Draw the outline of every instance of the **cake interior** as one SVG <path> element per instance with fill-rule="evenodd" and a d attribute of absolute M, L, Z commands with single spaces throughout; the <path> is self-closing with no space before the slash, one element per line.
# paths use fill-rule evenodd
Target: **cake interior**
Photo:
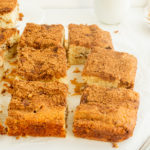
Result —
<path fill-rule="evenodd" d="M 17 4 L 13 11 L 5 14 L 4 15 L 0 15 L 0 27 L 5 28 L 14 28 L 16 26 L 17 22 L 19 19 L 19 5 Z"/>
<path fill-rule="evenodd" d="M 14 56 L 17 52 L 17 48 L 18 42 L 20 37 L 18 31 L 15 31 L 17 32 L 10 37 L 11 38 L 6 39 L 6 43 L 5 41 L 1 46 L 0 44 L 0 50 L 4 50 L 4 56 L 6 59 L 9 58 L 15 57 Z"/>
<path fill-rule="evenodd" d="M 76 65 L 85 64 L 87 57 L 91 50 L 90 48 L 82 47 L 83 46 L 78 46 L 70 45 L 69 48 L 69 57 L 68 55 L 69 59 L 69 63 L 72 65 Z"/>
<path fill-rule="evenodd" d="M 99 78 L 101 77 L 91 76 L 84 76 L 83 74 L 82 78 L 84 82 L 88 85 L 96 85 L 101 87 L 110 88 L 123 88 L 132 89 L 133 87 L 133 85 L 132 85 L 127 82 L 125 83 L 119 80 L 109 81 Z"/>

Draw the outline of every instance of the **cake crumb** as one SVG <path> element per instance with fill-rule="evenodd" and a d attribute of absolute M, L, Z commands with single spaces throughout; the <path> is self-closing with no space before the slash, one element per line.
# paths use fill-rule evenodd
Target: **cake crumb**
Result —
<path fill-rule="evenodd" d="M 114 148 L 118 148 L 119 147 L 117 143 L 112 143 L 112 147 Z"/>
<path fill-rule="evenodd" d="M 8 90 L 4 89 L 1 91 L 1 94 L 5 94 L 7 91 Z"/>
<path fill-rule="evenodd" d="M 16 140 L 19 140 L 20 138 L 20 136 L 18 136 L 17 135 Z"/>
<path fill-rule="evenodd" d="M 72 79 L 74 80 L 70 80 L 71 84 L 75 85 L 74 91 L 75 93 L 71 95 L 73 96 L 77 95 L 81 95 L 85 84 L 83 83 L 78 82 L 76 78 Z"/>
<path fill-rule="evenodd" d="M 19 21 L 22 21 L 24 16 L 23 13 L 19 13 Z"/>
<path fill-rule="evenodd" d="M 113 32 L 117 34 L 117 33 L 120 31 L 116 30 Z"/>
<path fill-rule="evenodd" d="M 81 71 L 80 72 L 79 68 L 77 68 L 72 72 L 75 73 L 80 73 Z"/>

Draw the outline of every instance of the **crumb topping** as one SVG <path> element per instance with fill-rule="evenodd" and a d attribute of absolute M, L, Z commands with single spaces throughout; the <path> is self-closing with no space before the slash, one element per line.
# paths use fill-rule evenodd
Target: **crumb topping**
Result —
<path fill-rule="evenodd" d="M 139 105 L 139 94 L 131 90 L 114 88 L 108 89 L 110 88 L 102 88 L 98 86 L 88 86 L 84 91 L 81 99 L 81 103 L 77 108 L 75 112 L 74 123 L 74 127 L 73 132 L 78 135 L 76 136 L 84 137 L 92 139 L 93 138 L 97 140 L 107 141 L 112 142 L 117 142 L 122 141 L 132 136 L 134 128 L 136 124 L 137 113 Z"/>
<path fill-rule="evenodd" d="M 84 76 L 94 76 L 99 77 L 105 80 L 112 81 L 116 80 L 116 79 L 121 81 L 121 82 L 133 84 L 134 86 L 134 82 L 137 68 L 137 59 L 132 55 L 126 53 L 113 51 L 104 50 L 100 50 L 98 53 L 94 53 L 94 52 L 89 55 L 82 74 Z"/>
<path fill-rule="evenodd" d="M 88 48 L 92 48 L 92 47 L 96 46 L 104 48 L 108 48 L 109 49 L 113 48 L 111 36 L 109 32 L 105 31 L 104 31 L 101 29 L 96 25 L 85 25 L 79 24 L 81 25 L 70 24 L 69 27 L 69 43 L 70 45 L 73 44 L 76 46 L 83 46 Z"/>
<path fill-rule="evenodd" d="M 14 9 L 17 5 L 17 0 L 0 0 L 0 14 L 2 15 L 10 12 L 14 10 Z"/>
<path fill-rule="evenodd" d="M 107 109 L 108 107 L 115 110 L 121 106 L 122 106 L 133 109 L 138 109 L 139 101 L 139 95 L 138 93 L 133 91 L 134 90 L 119 88 L 102 88 L 98 86 L 93 85 L 92 86 L 88 86 L 84 89 L 81 100 L 82 105 L 84 103 L 92 104 L 90 103 L 100 103 Z M 103 109 L 104 111 L 104 108 Z"/>
<path fill-rule="evenodd" d="M 9 110 L 15 110 L 31 112 L 35 113 L 39 111 L 43 111 L 46 109 L 47 109 L 52 106 L 66 106 L 66 99 L 68 91 L 68 89 L 66 85 L 62 83 L 56 82 L 50 83 L 52 82 L 46 82 L 48 83 L 37 81 L 14 81 L 13 88 L 12 98 L 11 102 L 9 106 Z"/>
<path fill-rule="evenodd" d="M 64 48 L 59 47 L 55 47 L 51 48 L 37 50 L 32 48 L 26 47 L 24 48 L 18 52 L 18 74 L 23 76 L 28 80 L 51 80 L 53 77 L 58 78 L 64 77 L 66 76 L 67 66 L 66 52 Z"/>
<path fill-rule="evenodd" d="M 29 46 L 36 48 L 36 49 L 45 48 L 56 46 L 63 46 L 63 42 L 64 34 L 64 28 L 63 26 L 59 24 L 60 25 L 39 25 L 31 23 L 27 23 L 27 24 L 21 37 L 21 39 L 19 45 L 20 47 Z"/>

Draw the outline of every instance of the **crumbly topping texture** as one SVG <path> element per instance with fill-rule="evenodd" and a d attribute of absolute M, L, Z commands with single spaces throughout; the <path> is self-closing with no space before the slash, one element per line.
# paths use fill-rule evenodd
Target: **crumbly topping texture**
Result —
<path fill-rule="evenodd" d="M 34 113 L 34 111 L 38 112 L 39 111 L 43 111 L 46 109 L 47 109 L 52 106 L 66 106 L 66 99 L 68 92 L 68 88 L 65 84 L 57 82 L 49 82 L 31 81 L 25 81 L 19 80 L 21 81 L 14 81 L 13 88 L 12 99 L 9 106 L 9 110 L 16 110 L 25 111 L 29 112 Z"/>
<path fill-rule="evenodd" d="M 23 81 L 19 80 L 21 81 L 14 81 L 12 93 L 12 97 L 8 110 L 8 116 L 6 120 L 6 124 L 8 128 L 8 135 L 19 136 L 23 136 L 27 135 L 34 136 L 56 136 L 65 137 L 66 134 L 65 129 L 65 122 L 66 102 L 66 98 L 68 93 L 68 89 L 66 85 L 62 83 L 56 82 L 51 82 L 29 81 Z"/>
<path fill-rule="evenodd" d="M 83 24 L 78 25 L 74 24 L 70 24 L 68 28 L 69 28 L 69 45 L 73 44 L 73 45 L 77 46 L 81 46 L 89 48 L 95 47 L 96 46 L 109 49 L 112 49 L 113 47 L 111 36 L 109 32 L 105 31 L 104 31 L 101 29 L 96 25 L 81 25 Z"/>
<path fill-rule="evenodd" d="M 97 103 L 102 104 L 104 108 L 103 109 L 102 111 L 107 111 L 107 107 L 108 107 L 115 110 L 115 109 L 119 108 L 119 107 L 124 105 L 124 107 L 128 107 L 129 108 L 130 106 L 134 108 L 136 106 L 137 109 L 139 102 L 139 94 L 133 91 L 134 90 L 119 88 L 102 88 L 98 86 L 92 85 L 93 86 L 88 86 L 84 89 L 81 100 L 81 104 L 88 103 L 88 104 Z M 112 108 L 111 106 L 112 104 Z"/>
<path fill-rule="evenodd" d="M 94 76 L 99 77 L 105 80 L 111 81 L 118 80 L 122 82 L 126 83 L 126 82 L 131 84 L 134 85 L 134 83 L 137 67 L 137 59 L 132 55 L 126 53 L 113 51 L 103 50 L 98 51 L 100 52 L 94 53 L 94 52 L 89 55 L 82 74 L 84 76 Z"/>
<path fill-rule="evenodd" d="M 40 25 L 31 23 L 27 23 L 27 24 L 21 37 L 21 39 L 19 45 L 21 48 L 25 46 L 33 47 L 37 49 L 44 48 L 46 48 L 56 46 L 63 46 L 62 44 L 62 40 L 64 37 L 64 28 L 63 26 L 59 24 L 60 25 Z"/>
<path fill-rule="evenodd" d="M 17 0 L 0 0 L 0 15 L 3 15 L 7 13 L 12 12 L 17 5 Z"/>
<path fill-rule="evenodd" d="M 18 51 L 18 74 L 25 77 L 28 80 L 41 80 L 48 81 L 52 79 L 53 77 L 58 79 L 66 76 L 67 66 L 66 52 L 64 48 L 60 47 L 52 47 L 45 49 L 37 49 L 39 50 L 30 47 L 26 47 Z"/>
<path fill-rule="evenodd" d="M 10 37 L 16 34 L 19 34 L 19 31 L 17 29 L 13 28 L 8 29 L 0 28 L 0 45 L 4 44 Z"/>
<path fill-rule="evenodd" d="M 123 89 L 115 89 L 102 88 L 98 86 L 88 86 L 84 91 L 81 99 L 81 103 L 77 108 L 75 113 L 74 122 L 74 126 L 73 131 L 76 136 L 92 139 L 113 142 L 119 142 L 124 140 L 132 136 L 134 128 L 136 124 L 137 112 L 139 105 L 139 94 L 131 90 Z"/>

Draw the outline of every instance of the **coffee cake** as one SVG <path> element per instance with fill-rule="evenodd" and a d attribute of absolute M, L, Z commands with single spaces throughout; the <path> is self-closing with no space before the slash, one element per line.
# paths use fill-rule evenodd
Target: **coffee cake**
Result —
<path fill-rule="evenodd" d="M 0 27 L 5 28 L 12 28 L 16 27 L 16 25 L 19 19 L 19 6 L 17 0 L 0 0 Z"/>
<path fill-rule="evenodd" d="M 67 64 L 66 53 L 65 49 L 61 47 L 51 47 L 44 49 L 37 49 L 39 50 L 29 47 L 25 47 L 19 51 L 18 52 L 18 74 L 27 80 L 35 80 L 48 81 L 61 80 L 61 79 L 66 77 L 67 68 Z"/>
<path fill-rule="evenodd" d="M 97 85 L 104 87 L 111 87 L 131 88 L 131 90 L 134 86 L 135 77 L 137 68 L 137 59 L 132 55 L 126 53 L 120 52 L 104 50 L 104 49 L 97 52 L 93 52 L 89 55 L 86 63 L 84 67 L 82 75 L 85 82 L 90 85 L 94 84 Z"/>
<path fill-rule="evenodd" d="M 74 119 L 73 127 L 73 131 L 75 136 L 85 138 L 104 141 L 109 142 L 120 142 L 132 136 L 136 123 L 138 106 L 139 106 L 139 94 L 129 89 L 120 89 L 115 88 L 111 89 L 107 88 L 102 88 L 98 86 L 92 86 L 88 86 L 84 91 L 81 99 L 81 103 L 76 109 Z"/>
<path fill-rule="evenodd" d="M 7 127 L 9 137 L 10 136 L 48 136 L 65 137 L 66 135 L 65 127 L 66 113 L 66 109 L 67 105 L 66 98 L 68 93 L 68 89 L 66 85 L 62 83 L 54 82 L 53 83 L 34 81 L 14 81 L 13 88 L 12 97 L 8 110 L 8 116 L 5 123 Z"/>
<path fill-rule="evenodd" d="M 47 48 L 57 46 L 62 46 L 63 48 L 64 42 L 64 27 L 61 25 L 40 25 L 31 23 L 27 23 L 27 24 L 21 37 L 21 40 L 20 40 L 18 49 L 20 49 L 27 46 L 30 47 L 32 47 L 36 49 Z"/>
<path fill-rule="evenodd" d="M 94 47 L 99 47 L 108 49 L 112 49 L 113 48 L 112 41 L 110 33 L 101 29 L 96 25 L 81 25 L 83 24 L 78 25 L 74 24 L 70 24 L 68 28 L 69 32 L 69 38 L 68 44 L 69 42 L 68 52 L 68 56 L 69 62 L 71 65 L 84 64 L 86 60 L 88 55 L 91 51 L 91 48 Z"/>

